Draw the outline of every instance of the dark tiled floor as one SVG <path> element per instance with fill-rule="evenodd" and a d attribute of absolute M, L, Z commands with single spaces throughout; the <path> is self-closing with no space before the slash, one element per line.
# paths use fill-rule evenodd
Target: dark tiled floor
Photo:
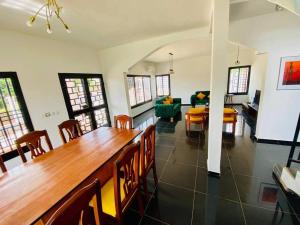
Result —
<path fill-rule="evenodd" d="M 180 115 L 174 123 L 164 120 L 157 120 L 152 110 L 134 119 L 135 126 L 144 129 L 152 123 L 157 123 L 156 157 L 159 182 L 156 188 L 150 173 L 149 178 L 149 188 L 153 194 L 149 200 L 145 201 L 146 213 L 141 219 L 134 204 L 126 216 L 126 225 L 159 225 L 164 224 L 177 225 L 224 225 L 237 225 L 241 224 L 252 225 L 276 224 L 289 225 L 299 224 L 300 215 L 296 215 L 295 211 L 272 177 L 272 168 L 275 163 L 285 164 L 289 153 L 289 147 L 285 146 L 254 143 L 250 138 L 250 129 L 241 115 L 239 117 L 235 136 L 223 133 L 223 145 L 221 161 L 221 178 L 208 176 L 206 167 L 207 155 L 207 132 L 194 132 L 187 138 L 184 123 Z M 224 127 L 224 131 L 230 131 L 232 127 Z M 185 111 L 186 107 L 181 110 Z"/>

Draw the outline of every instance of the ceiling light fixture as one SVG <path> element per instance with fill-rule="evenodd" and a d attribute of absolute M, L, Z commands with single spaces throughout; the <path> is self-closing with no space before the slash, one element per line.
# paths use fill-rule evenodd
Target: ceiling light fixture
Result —
<path fill-rule="evenodd" d="M 284 8 L 277 4 L 276 3 L 275 10 L 275 11 L 279 12 L 284 10 Z"/>
<path fill-rule="evenodd" d="M 30 17 L 30 19 L 26 22 L 27 26 L 32 27 L 32 26 L 36 19 L 42 11 L 45 11 L 46 19 L 47 25 L 46 23 L 47 29 L 47 33 L 51 34 L 52 32 L 50 21 L 54 15 L 55 16 L 56 16 L 58 20 L 62 23 L 65 28 L 67 32 L 67 33 L 71 33 L 71 31 L 69 27 L 64 21 L 61 16 L 62 8 L 62 7 L 57 4 L 56 0 L 46 0 L 46 3 L 40 7 L 34 15 Z"/>
<path fill-rule="evenodd" d="M 237 58 L 235 62 L 235 65 L 239 65 L 240 63 L 239 58 L 240 48 L 241 47 L 237 46 Z"/>
<path fill-rule="evenodd" d="M 169 70 L 169 74 L 174 74 L 173 63 L 173 53 L 169 53 L 169 63 L 170 69 Z"/>

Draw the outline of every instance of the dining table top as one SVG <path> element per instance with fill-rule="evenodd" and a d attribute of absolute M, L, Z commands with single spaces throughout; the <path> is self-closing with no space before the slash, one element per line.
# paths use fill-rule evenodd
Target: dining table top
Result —
<path fill-rule="evenodd" d="M 92 174 L 99 169 L 114 156 L 125 146 L 142 132 L 138 130 L 125 130 L 107 127 L 101 127 L 55 149 L 39 157 L 10 170 L 0 177 L 0 224 L 3 225 L 26 225 L 34 223 L 46 212 L 73 190 Z"/>

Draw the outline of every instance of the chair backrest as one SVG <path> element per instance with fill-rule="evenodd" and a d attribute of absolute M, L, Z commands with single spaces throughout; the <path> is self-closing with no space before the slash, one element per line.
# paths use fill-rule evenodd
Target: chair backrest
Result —
<path fill-rule="evenodd" d="M 201 110 L 197 111 L 198 110 L 192 110 L 191 112 L 191 110 L 188 112 L 186 112 L 185 117 L 187 122 L 193 122 L 191 121 L 192 117 L 194 119 L 199 119 L 201 120 L 197 122 L 202 122 L 200 121 L 204 122 L 205 118 L 205 117 L 207 114 L 206 115 L 205 110 Z M 193 120 L 196 121 L 198 120 Z"/>
<path fill-rule="evenodd" d="M 73 195 L 56 211 L 54 213 L 46 223 L 46 225 L 80 225 L 78 224 L 85 225 L 89 225 L 100 224 L 102 209 L 101 201 L 100 184 L 97 179 L 91 183 L 81 189 Z M 96 203 L 91 208 L 89 205 L 92 200 L 94 200 L 94 197 L 96 197 Z"/>
<path fill-rule="evenodd" d="M 7 171 L 6 167 L 2 158 L 2 156 L 0 156 L 0 164 L 1 170 L 3 173 L 7 172 Z"/>
<path fill-rule="evenodd" d="M 78 120 L 74 119 L 70 119 L 70 120 L 65 121 L 58 125 L 59 131 L 61 137 L 63 142 L 66 143 L 79 137 L 83 135 L 80 125 Z M 68 139 L 66 138 L 65 133 L 65 131 L 68 135 Z"/>
<path fill-rule="evenodd" d="M 130 202 L 131 202 L 132 198 L 137 192 L 139 188 L 139 162 L 140 142 L 136 142 L 138 143 L 133 143 L 125 147 L 123 151 L 114 164 L 114 170 L 113 174 L 114 178 L 114 190 L 116 210 L 116 216 L 119 220 L 122 216 L 122 212 L 128 207 Z M 124 198 L 121 202 L 121 187 L 124 192 Z M 121 185 L 121 174 L 123 181 Z"/>
<path fill-rule="evenodd" d="M 46 153 L 46 150 L 43 148 L 42 143 L 42 139 L 44 138 L 48 146 L 49 150 L 52 150 L 53 148 L 47 132 L 46 130 L 43 130 L 39 131 L 34 131 L 26 134 L 19 138 L 15 141 L 17 148 L 18 151 L 21 157 L 23 162 L 26 162 L 27 160 L 24 154 L 22 147 L 22 145 L 26 145 L 27 147 L 31 152 L 31 157 L 32 159 L 37 157 Z"/>
<path fill-rule="evenodd" d="M 237 122 L 237 118 L 238 112 L 235 108 L 224 108 L 224 110 L 223 117 L 226 118 L 232 118 L 233 120 L 233 122 Z"/>
<path fill-rule="evenodd" d="M 140 162 L 141 168 L 141 176 L 142 176 L 149 171 L 151 167 L 154 162 L 155 158 L 155 138 L 156 126 L 154 125 L 150 125 L 144 132 L 141 137 L 140 159 L 141 163 Z"/>
<path fill-rule="evenodd" d="M 116 115 L 118 116 L 114 116 L 114 126 L 115 128 L 128 129 L 132 129 L 133 127 L 133 122 L 131 117 L 126 115 Z"/>

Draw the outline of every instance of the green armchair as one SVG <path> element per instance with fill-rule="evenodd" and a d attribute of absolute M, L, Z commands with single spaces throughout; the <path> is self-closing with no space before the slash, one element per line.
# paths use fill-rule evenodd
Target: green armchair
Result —
<path fill-rule="evenodd" d="M 157 117 L 166 118 L 171 118 L 172 121 L 174 117 L 175 117 L 177 113 L 181 112 L 181 98 L 173 98 L 173 104 L 163 104 L 163 101 L 167 98 L 165 97 L 164 97 L 157 100 L 156 99 L 155 108 L 155 114 Z"/>
<path fill-rule="evenodd" d="M 191 103 L 191 104 L 194 108 L 196 105 L 205 105 L 209 103 L 209 99 L 210 91 L 197 91 L 196 90 L 195 94 L 192 95 L 190 99 Z M 198 99 L 197 96 L 197 95 L 201 92 L 206 96 L 202 99 Z"/>

